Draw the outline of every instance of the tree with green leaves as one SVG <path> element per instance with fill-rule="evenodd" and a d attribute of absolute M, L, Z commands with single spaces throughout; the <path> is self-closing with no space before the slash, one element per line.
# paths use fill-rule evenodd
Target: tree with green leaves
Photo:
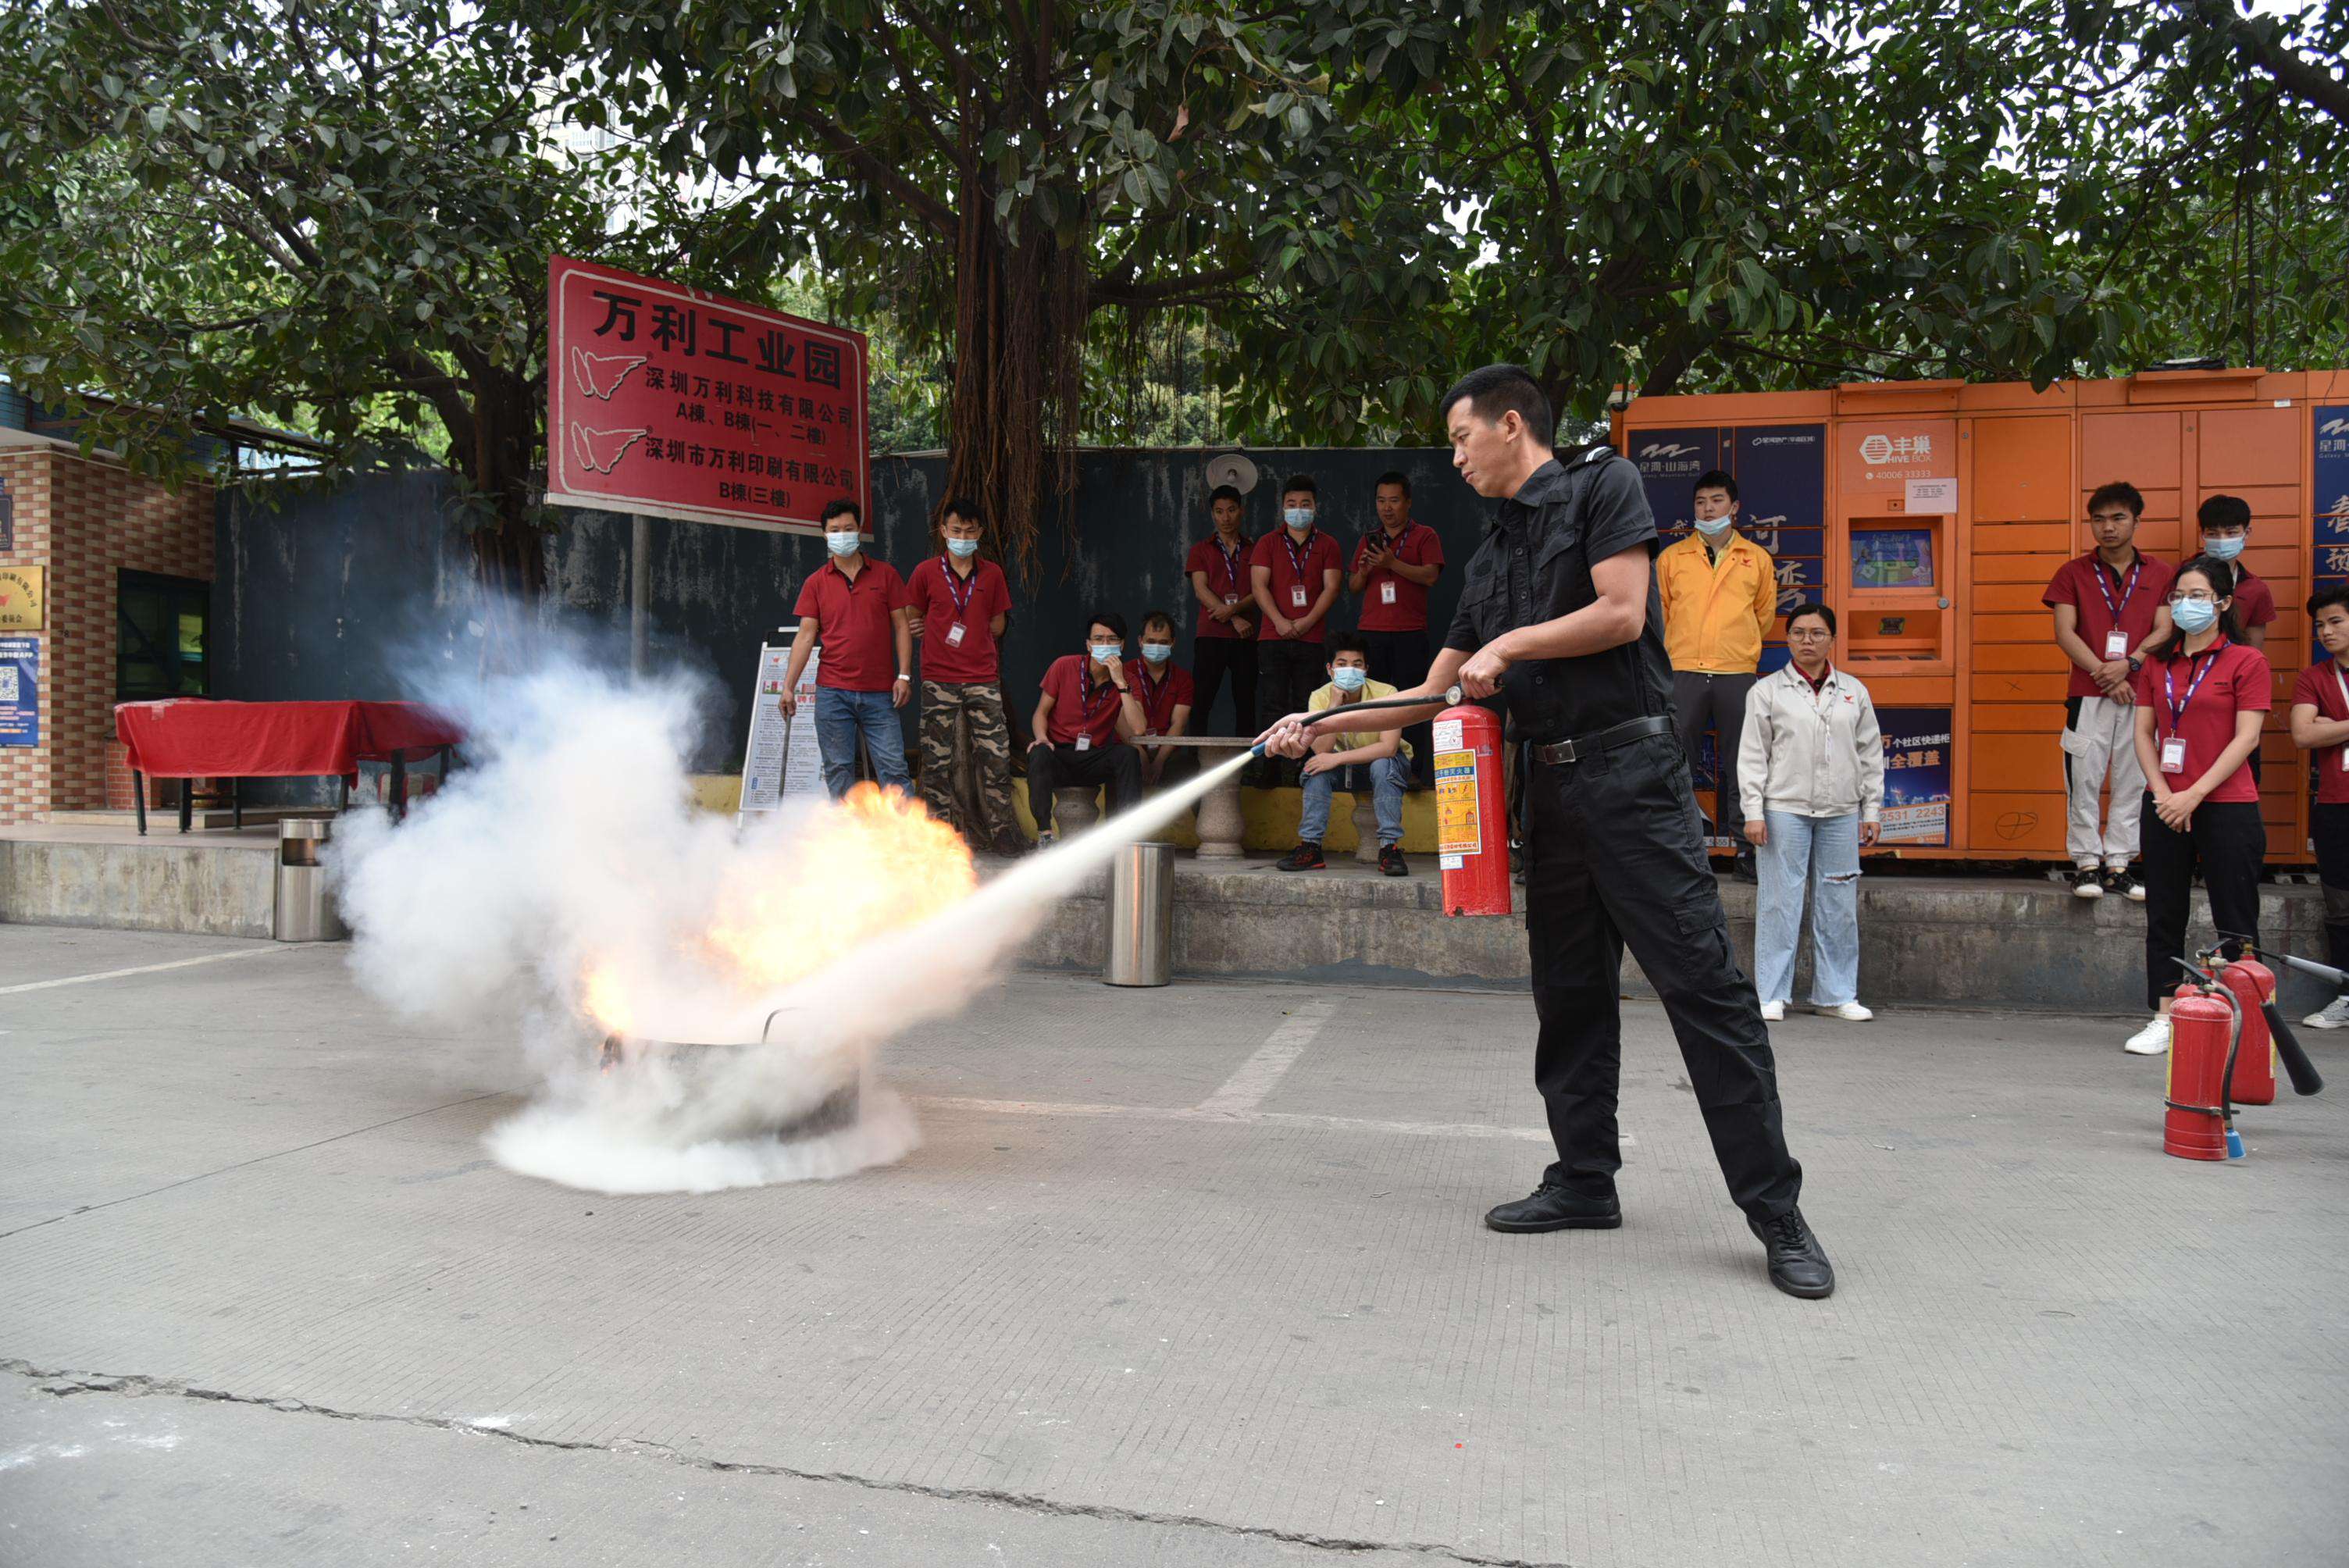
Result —
<path fill-rule="evenodd" d="M 948 491 L 979 497 L 1014 560 L 1031 560 L 1036 526 L 1070 491 L 1071 447 L 1084 410 L 1084 350 L 1108 322 L 1171 311 L 1228 310 L 1271 277 L 1357 299 L 1365 276 L 1329 259 L 1388 230 L 1425 232 L 1433 196 L 1379 179 L 1383 129 L 1373 116 L 1333 114 L 1332 79 L 1409 80 L 1435 59 L 1441 22 L 1407 5 L 1374 14 L 1367 2 L 1260 7 L 1155 0 L 1100 11 L 1038 0 L 916 0 L 780 8 L 749 0 L 504 0 L 533 29 L 543 62 L 572 67 L 569 113 L 642 139 L 671 171 L 721 182 L 737 233 L 759 235 L 734 261 L 771 270 L 808 259 L 865 304 L 929 335 L 947 378 Z M 1396 298 L 1432 304 L 1443 287 L 1439 266 L 1400 258 L 1381 284 Z"/>
<path fill-rule="evenodd" d="M 545 268 L 549 252 L 631 249 L 639 232 L 690 244 L 688 229 L 656 222 L 670 199 L 626 149 L 594 149 L 551 136 L 541 80 L 510 33 L 460 0 L 287 0 L 225 5 L 197 0 L 56 0 L 0 16 L 0 366 L 39 401 L 86 415 L 85 441 L 122 446 L 131 461 L 166 474 L 184 464 L 189 437 L 234 415 L 293 428 L 322 440 L 330 471 L 377 448 L 421 440 L 462 481 L 482 581 L 512 593 L 533 593 L 543 572 L 535 476 L 543 459 Z"/>

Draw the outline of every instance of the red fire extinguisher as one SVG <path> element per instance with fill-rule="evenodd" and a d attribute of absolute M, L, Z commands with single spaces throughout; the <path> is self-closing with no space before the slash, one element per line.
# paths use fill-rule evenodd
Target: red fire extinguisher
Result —
<path fill-rule="evenodd" d="M 2171 1006 L 2171 1044 L 2168 1055 L 2164 1144 L 2165 1153 L 2186 1159 L 2224 1161 L 2238 1149 L 2225 1088 L 2233 1053 L 2235 1008 L 2220 996 L 2189 983 L 2178 987 Z"/>
<path fill-rule="evenodd" d="M 1448 915 L 1506 915 L 1513 912 L 1500 720 L 1485 707 L 1464 703 L 1444 709 L 1433 722 L 1438 848 L 1444 912 Z"/>
<path fill-rule="evenodd" d="M 2256 959 L 2247 955 L 2228 964 L 2219 977 L 2233 995 L 2241 1015 L 2241 1031 L 2229 1088 L 2229 1099 L 2235 1104 L 2267 1105 L 2274 1103 L 2277 1092 L 2276 1049 L 2268 1024 L 2267 1008 L 2276 996 L 2277 982 L 2273 972 Z"/>

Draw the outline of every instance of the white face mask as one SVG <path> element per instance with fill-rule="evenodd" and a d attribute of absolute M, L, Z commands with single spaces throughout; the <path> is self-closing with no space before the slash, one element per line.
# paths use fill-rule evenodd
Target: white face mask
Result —
<path fill-rule="evenodd" d="M 861 542 L 861 536 L 856 531 L 827 531 L 824 537 L 828 550 L 834 557 L 844 557 L 857 552 Z"/>
<path fill-rule="evenodd" d="M 1730 515 L 1713 520 L 1694 519 L 1694 527 L 1708 541 L 1719 541 L 1730 531 L 1734 521 Z"/>
<path fill-rule="evenodd" d="M 1146 642 L 1141 645 L 1141 652 L 1145 660 L 1154 665 L 1165 662 L 1170 658 L 1173 651 L 1172 644 Z"/>
<path fill-rule="evenodd" d="M 967 559 L 974 555 L 978 550 L 980 541 L 974 539 L 949 537 L 946 542 L 948 550 L 957 559 Z"/>
<path fill-rule="evenodd" d="M 1118 658 L 1122 652 L 1122 645 L 1092 645 L 1089 648 L 1090 655 L 1095 662 L 1104 664 Z"/>

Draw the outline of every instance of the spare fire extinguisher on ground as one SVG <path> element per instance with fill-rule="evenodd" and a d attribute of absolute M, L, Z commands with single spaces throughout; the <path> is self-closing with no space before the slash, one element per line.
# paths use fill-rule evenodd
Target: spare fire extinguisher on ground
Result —
<path fill-rule="evenodd" d="M 2244 1150 L 2232 1124 L 2232 1108 L 2225 1088 L 2232 1070 L 2241 1031 L 2240 1008 L 2228 990 L 2188 983 L 2178 987 L 2171 1006 L 2171 1039 L 2165 1099 L 2164 1152 L 2184 1159 L 2220 1161 L 2241 1157 Z"/>
<path fill-rule="evenodd" d="M 1500 721 L 1488 708 L 1457 702 L 1433 720 L 1438 851 L 1444 911 L 1448 916 L 1506 915 L 1513 912 Z"/>

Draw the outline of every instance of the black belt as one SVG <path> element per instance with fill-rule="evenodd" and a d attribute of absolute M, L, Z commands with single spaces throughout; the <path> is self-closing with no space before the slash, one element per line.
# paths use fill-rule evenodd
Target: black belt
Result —
<path fill-rule="evenodd" d="M 1628 721 L 1588 735 L 1548 743 L 1528 743 L 1531 755 L 1537 760 L 1551 765 L 1571 764 L 1599 752 L 1672 731 L 1672 721 L 1669 716 L 1654 716 Z"/>

